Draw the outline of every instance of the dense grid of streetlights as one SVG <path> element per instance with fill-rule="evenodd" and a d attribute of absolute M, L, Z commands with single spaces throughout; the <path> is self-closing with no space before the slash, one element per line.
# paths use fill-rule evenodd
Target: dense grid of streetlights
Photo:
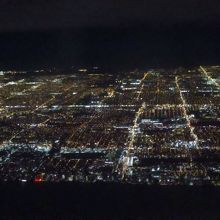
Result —
<path fill-rule="evenodd" d="M 97 67 L 90 69 L 73 69 L 66 72 L 40 70 L 33 73 L 13 71 L 0 71 L 0 181 L 32 181 L 39 182 L 43 181 L 118 182 L 171 185 L 184 184 L 189 185 L 220 184 L 220 66 L 201 66 L 189 69 L 179 68 L 174 70 L 156 69 L 151 69 L 144 71 L 137 70 L 118 74 L 102 73 Z"/>

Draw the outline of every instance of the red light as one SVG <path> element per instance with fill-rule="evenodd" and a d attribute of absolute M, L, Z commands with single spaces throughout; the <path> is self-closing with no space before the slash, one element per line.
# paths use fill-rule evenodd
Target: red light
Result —
<path fill-rule="evenodd" d="M 42 182 L 42 178 L 38 177 L 36 177 L 34 181 L 34 182 L 39 183 L 37 182 Z"/>

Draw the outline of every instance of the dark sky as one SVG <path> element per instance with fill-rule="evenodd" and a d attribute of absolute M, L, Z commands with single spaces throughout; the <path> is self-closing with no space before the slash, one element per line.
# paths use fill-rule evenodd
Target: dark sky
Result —
<path fill-rule="evenodd" d="M 156 23 L 168 24 L 172 23 L 191 22 L 200 22 L 204 23 L 211 22 L 216 22 L 220 20 L 220 0 L 137 0 L 0 0 L 0 32 L 9 31 L 36 30 L 41 30 L 57 28 L 73 27 L 96 27 L 105 26 L 103 27 L 133 26 L 141 24 Z"/>
<path fill-rule="evenodd" d="M 113 0 L 16 0 L 0 0 L 0 69 L 4 68 L 8 69 L 15 68 L 36 68 L 48 66 L 70 66 L 75 65 L 80 66 L 95 65 L 113 68 L 131 68 L 151 66 L 172 66 L 206 64 L 220 64 L 220 0 Z"/>

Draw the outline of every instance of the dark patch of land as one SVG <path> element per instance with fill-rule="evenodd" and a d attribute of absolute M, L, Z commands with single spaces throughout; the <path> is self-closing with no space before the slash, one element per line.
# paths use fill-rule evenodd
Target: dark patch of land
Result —
<path fill-rule="evenodd" d="M 0 185 L 1 202 L 0 209 L 0 213 L 1 219 L 86 219 L 92 220 L 123 219 L 176 219 L 193 219 L 197 220 L 202 219 L 220 219 L 219 207 L 220 195 L 220 188 L 216 187 L 167 187 L 139 185 L 113 184 L 103 184 L 99 183 L 93 184 L 64 183 L 58 184 L 51 184 L 47 183 L 39 184 L 22 184 L 9 183 Z"/>

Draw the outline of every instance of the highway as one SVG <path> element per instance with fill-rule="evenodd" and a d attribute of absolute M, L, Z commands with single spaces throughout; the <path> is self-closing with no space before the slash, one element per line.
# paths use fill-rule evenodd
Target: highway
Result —
<path fill-rule="evenodd" d="M 192 137 L 193 138 L 195 143 L 195 147 L 198 148 L 199 146 L 199 141 L 198 137 L 194 131 L 195 128 L 191 125 L 190 119 L 186 109 L 187 104 L 181 91 L 179 84 L 178 80 L 179 81 L 178 75 L 177 77 L 176 75 L 175 80 L 176 86 L 178 91 L 179 91 L 181 102 L 182 100 L 182 107 L 181 105 L 183 112 L 184 116 L 187 122 L 187 126 L 189 127 L 190 131 L 190 133 Z"/>
<path fill-rule="evenodd" d="M 126 155 L 123 159 L 122 177 L 122 179 L 124 179 L 126 172 L 128 168 L 128 166 L 132 166 L 134 164 L 129 162 L 134 160 L 131 159 L 131 151 L 134 147 L 134 143 L 136 134 L 136 130 L 138 127 L 138 121 L 140 117 L 143 113 L 146 107 L 146 105 L 144 101 L 141 106 L 136 113 L 135 116 L 133 123 L 133 125 L 131 128 L 130 133 L 128 139 L 128 147 Z M 144 85 L 144 81 L 149 74 L 150 73 L 144 73 L 144 75 L 142 79 L 141 80 L 140 85 L 140 89 L 136 98 L 137 101 L 141 100 L 140 99 L 141 94 L 143 93 Z"/>
<path fill-rule="evenodd" d="M 200 66 L 200 69 L 203 74 L 205 74 L 205 75 L 212 84 L 213 84 L 220 89 L 220 84 L 218 82 L 217 83 L 215 79 L 213 79 L 205 69 L 204 67 Z"/>

